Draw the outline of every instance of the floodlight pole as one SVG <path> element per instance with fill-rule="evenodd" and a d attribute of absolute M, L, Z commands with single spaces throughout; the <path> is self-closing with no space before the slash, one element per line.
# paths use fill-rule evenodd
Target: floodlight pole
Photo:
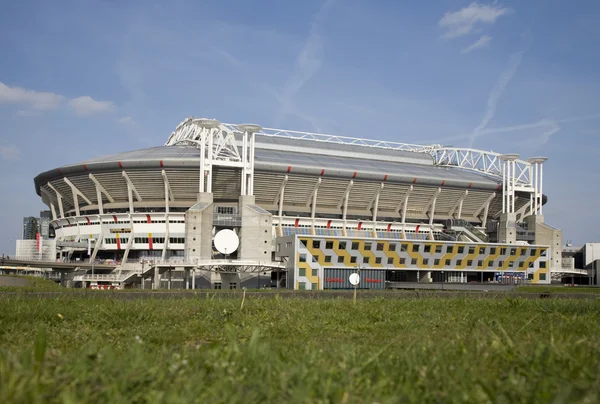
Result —
<path fill-rule="evenodd" d="M 359 276 L 359 281 L 358 283 L 354 285 L 354 292 L 353 301 L 354 305 L 356 305 L 357 299 L 357 289 L 358 285 L 360 282 L 360 278 Z M 357 271 L 357 275 L 361 276 L 360 275 L 360 266 L 359 264 Z"/>

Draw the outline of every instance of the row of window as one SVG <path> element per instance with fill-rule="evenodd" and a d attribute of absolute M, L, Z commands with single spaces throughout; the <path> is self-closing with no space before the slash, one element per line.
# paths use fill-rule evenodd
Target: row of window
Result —
<path fill-rule="evenodd" d="M 362 264 L 370 265 L 377 264 L 382 264 L 382 257 L 362 257 Z M 491 268 L 496 266 L 499 267 L 504 267 L 504 260 L 489 260 L 487 266 Z M 300 254 L 299 262 L 307 262 L 307 254 Z M 324 256 L 324 263 L 332 263 L 332 256 Z M 422 261 L 422 265 L 427 266 L 430 264 L 431 259 L 424 258 Z M 387 265 L 393 265 L 395 258 L 387 257 Z M 433 266 L 439 266 L 441 262 L 441 259 L 433 259 Z M 418 265 L 418 259 L 413 257 L 410 261 L 411 265 Z M 452 266 L 452 260 L 447 258 L 444 262 L 445 266 Z M 356 264 L 358 260 L 357 257 L 351 256 L 350 259 L 350 263 Z M 399 265 L 405 265 L 407 260 L 406 258 L 399 258 Z M 475 260 L 466 260 L 466 266 L 472 267 Z M 337 263 L 344 263 L 344 256 L 337 256 Z M 484 267 L 484 260 L 477 260 L 477 267 Z M 320 258 L 319 254 L 312 257 L 312 262 L 318 262 Z M 455 266 L 462 266 L 463 262 L 463 259 L 457 259 Z M 546 261 L 540 261 L 540 268 L 546 268 Z M 514 261 L 510 261 L 508 264 L 508 268 L 513 268 L 515 263 Z M 518 268 L 524 268 L 526 262 L 519 262 Z M 528 267 L 533 268 L 533 263 L 530 263 Z"/>
<path fill-rule="evenodd" d="M 465 246 L 453 245 L 433 245 L 427 244 L 423 245 L 417 244 L 412 244 L 411 252 L 420 252 L 422 245 L 424 253 L 453 253 L 464 254 L 467 247 L 468 254 L 477 254 L 484 255 L 489 248 L 489 255 L 495 255 L 500 247 L 500 255 L 505 255 L 508 253 L 512 256 L 517 255 L 518 248 L 514 247 L 510 248 L 506 247 Z M 351 250 L 359 250 L 361 244 L 364 244 L 363 249 L 370 252 L 374 246 L 376 251 L 388 251 L 392 252 L 396 251 L 398 244 L 394 243 L 356 242 L 350 242 Z M 320 249 L 323 241 L 321 240 L 312 240 L 312 249 Z M 349 242 L 343 241 L 338 241 L 338 249 L 346 250 Z M 325 241 L 325 249 L 334 249 L 334 241 Z M 407 244 L 400 244 L 400 251 L 409 251 L 409 245 Z M 537 255 L 537 249 L 529 249 L 531 257 Z M 521 248 L 520 255 L 523 256 L 527 255 L 527 248 Z M 300 241 L 304 247 L 308 247 L 308 241 L 302 238 Z"/>
<path fill-rule="evenodd" d="M 113 220 L 104 221 L 104 224 L 115 224 L 113 223 L 122 224 L 130 224 L 131 222 L 127 220 L 119 220 L 116 222 Z M 90 221 L 89 225 L 87 222 L 83 223 L 79 223 L 79 226 L 98 225 L 102 223 L 99 221 Z M 60 229 L 64 227 L 73 227 L 77 226 L 77 223 L 73 223 L 69 225 L 55 226 L 55 229 Z M 148 224 L 148 220 L 134 220 L 133 223 L 136 224 Z M 170 218 L 169 223 L 172 224 L 181 223 L 185 223 L 185 220 L 171 220 Z M 157 223 L 166 223 L 165 219 L 160 220 L 156 220 L 152 219 L 151 222 L 152 224 Z"/>
<path fill-rule="evenodd" d="M 169 237 L 169 243 L 174 244 L 185 244 L 185 238 L 181 237 Z M 134 237 L 134 243 L 139 244 L 149 244 L 149 238 L 145 237 Z M 165 237 L 153 237 L 151 242 L 158 244 L 163 244 L 165 241 Z M 105 244 L 117 244 L 117 238 L 105 238 L 104 241 Z M 123 244 L 128 242 L 130 238 L 124 237 L 126 238 L 119 238 L 119 242 Z"/>

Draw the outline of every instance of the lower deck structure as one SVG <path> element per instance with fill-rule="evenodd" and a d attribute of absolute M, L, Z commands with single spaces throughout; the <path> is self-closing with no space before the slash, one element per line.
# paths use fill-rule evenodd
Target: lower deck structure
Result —
<path fill-rule="evenodd" d="M 548 246 L 432 241 L 400 240 L 367 238 L 309 237 L 295 235 L 277 239 L 277 255 L 287 262 L 287 286 L 292 289 L 313 290 L 349 288 L 348 275 L 359 270 L 364 274 L 358 287 L 373 289 L 385 288 L 386 282 L 440 282 L 503 281 L 507 279 L 520 279 L 535 283 L 550 283 L 550 271 L 548 261 Z"/>

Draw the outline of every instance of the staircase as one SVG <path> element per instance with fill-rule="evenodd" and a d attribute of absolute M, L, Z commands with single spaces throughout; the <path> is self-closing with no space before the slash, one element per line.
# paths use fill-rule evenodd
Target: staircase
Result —
<path fill-rule="evenodd" d="M 465 220 L 461 219 L 451 219 L 447 221 L 446 226 L 447 228 L 452 230 L 461 232 L 476 242 L 488 242 L 489 238 L 486 234 L 478 229 L 469 222 Z"/>

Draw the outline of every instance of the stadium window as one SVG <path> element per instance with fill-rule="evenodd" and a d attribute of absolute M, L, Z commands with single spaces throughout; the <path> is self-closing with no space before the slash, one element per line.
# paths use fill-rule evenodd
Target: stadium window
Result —
<path fill-rule="evenodd" d="M 490 260 L 489 262 L 488 260 L 488 267 L 492 267 L 494 262 L 495 261 Z"/>
<path fill-rule="evenodd" d="M 317 283 L 312 283 L 311 285 L 311 289 L 313 290 L 317 290 L 318 288 L 318 287 Z"/>
<path fill-rule="evenodd" d="M 300 254 L 299 261 L 300 262 L 306 262 L 306 254 Z"/>
<path fill-rule="evenodd" d="M 299 290 L 306 290 L 306 284 L 303 282 L 299 282 Z"/>
<path fill-rule="evenodd" d="M 214 289 L 220 289 L 218 290 L 222 289 L 222 283 L 220 282 L 215 282 L 214 285 Z"/>
<path fill-rule="evenodd" d="M 481 255 L 485 254 L 485 247 L 480 247 L 479 250 L 479 254 Z"/>
<path fill-rule="evenodd" d="M 338 256 L 338 258 L 337 262 L 339 263 L 343 263 L 344 261 L 344 257 L 342 256 Z"/>
<path fill-rule="evenodd" d="M 408 251 L 408 245 L 406 244 L 401 244 L 401 251 L 405 251 L 404 252 Z"/>
<path fill-rule="evenodd" d="M 458 259 L 456 264 L 457 266 L 461 266 L 462 264 L 462 259 Z"/>
<path fill-rule="evenodd" d="M 429 245 L 425 245 L 424 248 L 424 252 L 426 253 L 430 253 L 431 249 L 431 246 Z"/>
<path fill-rule="evenodd" d="M 352 242 L 351 247 L 352 250 L 358 250 L 359 248 L 359 243 L 357 242 Z"/>
<path fill-rule="evenodd" d="M 531 249 L 530 252 L 530 256 L 535 256 L 537 251 L 536 249 Z"/>
<path fill-rule="evenodd" d="M 401 265 L 405 265 L 406 261 L 406 259 L 404 258 L 400 258 L 399 262 Z"/>
<path fill-rule="evenodd" d="M 539 280 L 541 281 L 545 281 L 546 279 L 546 273 L 540 273 L 539 276 Z"/>
<path fill-rule="evenodd" d="M 532 262 L 530 262 L 528 267 L 531 268 L 535 267 L 534 266 L 534 263 Z"/>
<path fill-rule="evenodd" d="M 292 242 L 286 242 L 285 246 L 287 247 L 285 248 L 291 248 L 292 246 Z"/>
<path fill-rule="evenodd" d="M 470 248 L 469 246 L 469 252 L 467 253 L 471 254 L 474 254 L 475 252 L 475 247 L 471 246 Z"/>
<path fill-rule="evenodd" d="M 381 264 L 381 257 L 376 257 L 375 262 L 377 264 Z"/>
<path fill-rule="evenodd" d="M 390 252 L 394 252 L 396 249 L 396 245 L 391 243 L 388 245 L 388 249 Z"/>
<path fill-rule="evenodd" d="M 440 264 L 440 259 L 435 259 L 434 261 L 434 265 L 437 266 L 441 265 Z"/>
<path fill-rule="evenodd" d="M 356 263 L 357 258 L 353 256 L 351 257 L 350 258 L 350 263 Z"/>
<path fill-rule="evenodd" d="M 521 256 L 525 256 L 527 251 L 525 248 L 522 248 L 520 252 L 520 254 Z"/>
<path fill-rule="evenodd" d="M 500 250 L 500 254 L 502 255 L 506 255 L 506 253 L 507 249 L 504 247 L 503 246 Z"/>
<path fill-rule="evenodd" d="M 377 243 L 377 246 L 376 247 L 377 251 L 383 251 L 384 249 L 384 243 Z"/>
<path fill-rule="evenodd" d="M 483 265 L 483 261 L 482 260 L 478 260 L 478 267 L 482 267 Z"/>
<path fill-rule="evenodd" d="M 515 248 L 511 248 L 511 252 L 509 253 L 513 256 L 516 255 L 517 251 L 517 249 Z"/>
<path fill-rule="evenodd" d="M 511 268 L 515 267 L 514 266 L 514 261 L 512 261 L 508 263 L 508 267 Z"/>
<path fill-rule="evenodd" d="M 496 249 L 497 251 L 496 247 L 491 247 L 490 249 L 490 253 L 491 255 L 495 255 L 496 253 Z"/>
<path fill-rule="evenodd" d="M 428 266 L 429 264 L 429 259 L 423 259 L 423 264 L 424 266 Z"/>
<path fill-rule="evenodd" d="M 417 265 L 417 260 L 416 258 L 412 258 L 411 261 L 411 265 Z"/>
<path fill-rule="evenodd" d="M 313 240 L 312 243 L 312 248 L 315 249 L 320 249 L 320 240 Z"/>
<path fill-rule="evenodd" d="M 312 256 L 312 262 L 317 263 L 319 260 L 320 255 L 319 257 L 319 255 L 316 255 Z"/>
<path fill-rule="evenodd" d="M 326 241 L 326 245 L 325 248 L 328 249 L 333 249 L 333 241 Z"/>
<path fill-rule="evenodd" d="M 387 264 L 389 265 L 393 265 L 393 263 L 394 259 L 389 257 L 388 256 Z"/>
<path fill-rule="evenodd" d="M 325 256 L 324 262 L 329 263 L 331 262 L 331 258 L 333 257 L 330 256 Z"/>
<path fill-rule="evenodd" d="M 437 245 L 435 251 L 437 253 L 442 253 L 442 247 L 441 245 Z"/>
<path fill-rule="evenodd" d="M 369 251 L 371 250 L 372 246 L 372 244 L 370 243 L 364 243 L 364 250 Z"/>
<path fill-rule="evenodd" d="M 344 241 L 340 241 L 339 244 L 339 249 L 346 249 L 346 242 Z"/>
<path fill-rule="evenodd" d="M 458 249 L 458 254 L 464 254 L 464 246 L 459 246 Z"/>
<path fill-rule="evenodd" d="M 366 265 L 370 264 L 370 258 L 368 257 L 363 257 L 363 264 L 368 264 Z"/>
<path fill-rule="evenodd" d="M 519 268 L 523 268 L 525 263 L 523 262 L 519 262 Z"/>
<path fill-rule="evenodd" d="M 541 269 L 545 269 L 546 267 L 546 261 L 540 261 L 539 266 Z"/>
<path fill-rule="evenodd" d="M 546 257 L 547 253 L 547 250 L 545 249 L 543 249 L 540 255 L 540 256 L 545 257 Z"/>
<path fill-rule="evenodd" d="M 306 276 L 306 272 L 305 268 L 299 268 L 299 277 L 303 277 Z"/>
<path fill-rule="evenodd" d="M 500 268 L 504 266 L 504 261 L 502 260 L 501 259 L 498 263 L 498 265 Z"/>
<path fill-rule="evenodd" d="M 300 242 L 303 247 L 307 248 L 307 246 L 308 240 L 306 239 L 300 239 Z"/>
<path fill-rule="evenodd" d="M 312 272 L 312 276 L 314 277 L 318 276 L 318 268 L 313 268 L 311 272 Z"/>
<path fill-rule="evenodd" d="M 413 244 L 413 249 L 412 247 L 413 252 L 419 252 L 419 245 L 417 244 Z"/>
<path fill-rule="evenodd" d="M 467 266 L 472 266 L 473 262 L 473 260 L 468 260 L 467 262 Z"/>
<path fill-rule="evenodd" d="M 445 264 L 446 266 L 450 266 L 451 264 L 451 259 L 446 259 Z"/>
<path fill-rule="evenodd" d="M 229 285 L 229 289 L 234 290 L 232 289 L 237 289 L 237 283 L 230 283 Z"/>

